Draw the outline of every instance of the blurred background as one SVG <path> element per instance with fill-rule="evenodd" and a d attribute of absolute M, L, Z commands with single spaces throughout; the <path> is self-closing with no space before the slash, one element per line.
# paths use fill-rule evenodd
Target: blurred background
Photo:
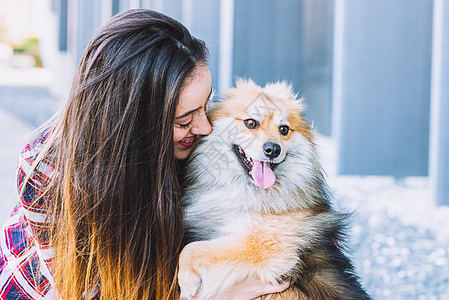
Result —
<path fill-rule="evenodd" d="M 296 92 L 304 97 L 308 108 L 305 116 L 314 124 L 318 134 L 317 141 L 335 198 L 336 205 L 343 210 L 354 211 L 350 233 L 350 248 L 363 283 L 375 299 L 449 299 L 449 136 L 449 1 L 443 0 L 119 0 L 0 0 L 0 186 L 0 220 L 2 224 L 16 203 L 15 170 L 19 153 L 28 140 L 31 132 L 51 116 L 67 97 L 78 61 L 91 37 L 111 16 L 131 8 L 146 8 L 160 11 L 181 21 L 196 36 L 205 40 L 211 53 L 209 62 L 215 90 L 220 94 L 234 83 L 236 77 L 251 78 L 261 85 L 271 81 L 286 80 L 292 84 Z"/>

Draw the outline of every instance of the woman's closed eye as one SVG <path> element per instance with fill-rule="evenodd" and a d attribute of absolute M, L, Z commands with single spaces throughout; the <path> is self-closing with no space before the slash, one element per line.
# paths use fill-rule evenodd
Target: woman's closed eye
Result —
<path fill-rule="evenodd" d="M 192 121 L 189 122 L 184 124 L 181 124 L 177 123 L 175 124 L 181 128 L 185 129 L 189 127 L 192 123 Z"/>
<path fill-rule="evenodd" d="M 176 125 L 181 128 L 184 129 L 188 128 L 192 123 L 193 121 L 193 117 L 194 116 L 190 115 L 189 116 L 176 120 L 175 126 Z"/>

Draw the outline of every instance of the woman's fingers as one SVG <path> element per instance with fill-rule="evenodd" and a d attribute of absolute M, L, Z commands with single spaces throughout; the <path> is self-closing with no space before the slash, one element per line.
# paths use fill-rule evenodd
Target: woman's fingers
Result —
<path fill-rule="evenodd" d="M 228 289 L 209 299 L 210 300 L 226 300 L 230 299 L 239 300 L 246 300 L 255 298 L 259 297 L 263 295 L 282 292 L 291 286 L 291 282 L 287 281 L 280 284 L 273 284 L 264 282 L 259 279 L 252 278 L 248 278 L 244 280 L 239 282 L 238 282 Z M 204 300 L 197 298 L 199 297 L 195 297 L 191 300 Z M 180 300 L 186 300 L 185 298 Z"/>
<path fill-rule="evenodd" d="M 290 287 L 291 283 L 290 281 L 287 281 L 280 284 L 271 284 L 269 283 L 264 285 L 264 294 L 278 293 L 281 292 Z"/>

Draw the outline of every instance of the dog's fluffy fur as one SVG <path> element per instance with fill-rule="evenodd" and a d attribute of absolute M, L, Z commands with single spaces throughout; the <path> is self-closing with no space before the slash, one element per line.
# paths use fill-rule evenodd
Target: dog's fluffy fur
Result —
<path fill-rule="evenodd" d="M 213 127 L 213 132 L 202 140 L 193 153 L 187 171 L 187 190 L 184 198 L 185 208 L 186 237 L 190 242 L 181 253 L 178 278 L 182 297 L 191 298 L 196 295 L 201 299 L 206 299 L 215 294 L 250 276 L 259 277 L 266 282 L 277 283 L 290 279 L 293 285 L 282 293 L 264 297 L 274 299 L 370 299 L 360 285 L 349 260 L 342 251 L 343 235 L 346 216 L 331 209 L 328 189 L 318 160 L 311 127 L 302 117 L 303 103 L 292 91 L 290 86 L 282 82 L 267 85 L 263 88 L 248 80 L 238 80 L 236 88 L 230 89 L 223 101 L 213 103 L 208 115 Z M 267 150 L 266 142 L 278 145 L 276 155 L 272 155 L 273 147 Z M 259 171 L 251 170 L 258 161 Z"/>

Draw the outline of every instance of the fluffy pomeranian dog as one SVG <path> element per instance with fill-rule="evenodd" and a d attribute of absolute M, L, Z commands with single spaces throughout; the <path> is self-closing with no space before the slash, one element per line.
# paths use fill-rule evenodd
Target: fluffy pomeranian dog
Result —
<path fill-rule="evenodd" d="M 343 241 L 346 216 L 331 209 L 329 193 L 317 155 L 313 130 L 301 114 L 304 109 L 303 103 L 292 91 L 292 87 L 283 82 L 268 84 L 263 88 L 248 80 L 238 80 L 236 87 L 228 91 L 224 100 L 212 104 L 207 114 L 213 126 L 213 132 L 202 140 L 193 153 L 188 165 L 186 181 L 185 208 L 186 238 L 189 242 L 181 252 L 178 277 L 182 296 L 189 299 L 196 296 L 200 299 L 206 299 L 250 276 L 275 284 L 289 279 L 293 284 L 284 292 L 262 297 L 268 299 L 370 299 L 360 284 L 350 261 L 343 252 Z"/>

